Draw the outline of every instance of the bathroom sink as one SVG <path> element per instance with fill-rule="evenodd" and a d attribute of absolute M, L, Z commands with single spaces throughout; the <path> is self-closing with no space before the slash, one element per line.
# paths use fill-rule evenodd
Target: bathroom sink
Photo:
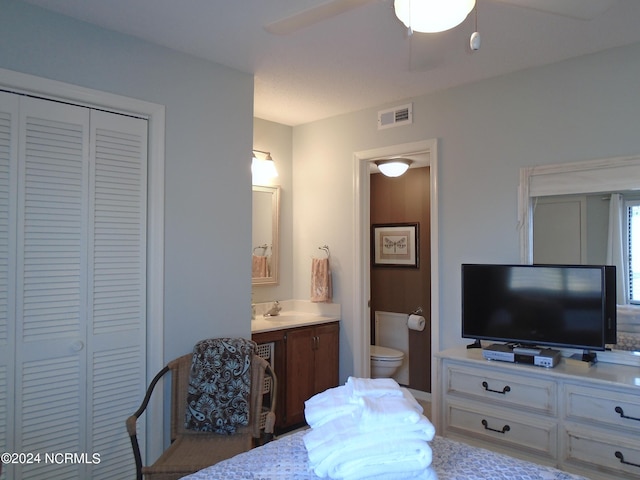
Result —
<path fill-rule="evenodd" d="M 272 322 L 295 322 L 299 320 L 307 319 L 313 315 L 296 312 L 286 311 L 285 312 L 281 312 L 276 316 L 269 316 L 263 315 L 262 318 L 267 321 Z"/>
<path fill-rule="evenodd" d="M 256 316 L 256 319 L 252 321 L 252 332 L 256 332 L 273 330 L 285 328 L 292 328 L 311 324 L 328 322 L 338 320 L 337 317 L 313 314 L 304 312 L 288 311 L 282 311 L 278 316 L 266 316 L 262 315 Z"/>

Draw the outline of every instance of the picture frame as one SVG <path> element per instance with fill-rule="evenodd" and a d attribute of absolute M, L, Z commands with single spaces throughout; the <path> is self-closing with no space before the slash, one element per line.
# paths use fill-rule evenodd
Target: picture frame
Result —
<path fill-rule="evenodd" d="M 419 268 L 419 223 L 393 223 L 391 224 L 375 224 L 371 226 L 371 247 L 372 263 L 373 267 L 392 267 Z"/>

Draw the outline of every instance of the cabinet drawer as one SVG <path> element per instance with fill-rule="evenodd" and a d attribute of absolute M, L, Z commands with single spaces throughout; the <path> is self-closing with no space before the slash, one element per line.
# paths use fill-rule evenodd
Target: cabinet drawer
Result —
<path fill-rule="evenodd" d="M 564 461 L 592 470 L 607 474 L 617 479 L 640 479 L 640 445 L 637 439 L 632 436 L 612 435 L 592 429 L 588 430 L 568 424 L 564 441 L 565 446 Z"/>
<path fill-rule="evenodd" d="M 565 410 L 567 419 L 585 421 L 591 426 L 594 422 L 601 423 L 607 426 L 615 426 L 619 431 L 620 427 L 640 436 L 640 400 L 637 394 L 629 394 L 612 390 L 606 390 L 572 384 L 566 384 L 564 398 L 565 402 Z"/>
<path fill-rule="evenodd" d="M 557 395 L 557 388 L 555 382 L 528 376 L 529 377 L 484 369 L 447 364 L 446 369 L 446 380 L 445 389 L 447 395 L 462 395 L 479 399 L 492 404 L 499 403 L 504 405 L 524 408 L 531 411 L 548 415 L 556 415 L 557 409 L 556 399 Z"/>
<path fill-rule="evenodd" d="M 548 419 L 525 415 L 515 411 L 491 409 L 479 404 L 468 402 L 463 404 L 451 401 L 446 403 L 446 430 L 452 432 L 476 438 L 492 444 L 498 443 L 523 452 L 533 453 L 548 459 L 555 459 L 557 450 L 557 423 Z"/>

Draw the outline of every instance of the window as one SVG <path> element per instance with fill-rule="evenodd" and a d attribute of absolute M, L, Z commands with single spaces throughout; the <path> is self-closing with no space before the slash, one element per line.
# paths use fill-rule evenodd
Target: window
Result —
<path fill-rule="evenodd" d="M 629 272 L 629 302 L 635 304 L 640 304 L 640 199 L 627 201 L 625 204 L 627 208 L 627 236 L 628 240 L 627 257 Z"/>

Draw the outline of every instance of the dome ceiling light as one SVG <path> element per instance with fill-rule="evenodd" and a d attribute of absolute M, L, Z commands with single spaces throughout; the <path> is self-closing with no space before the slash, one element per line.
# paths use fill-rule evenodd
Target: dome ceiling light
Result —
<path fill-rule="evenodd" d="M 374 162 L 377 166 L 381 173 L 388 177 L 396 177 L 400 176 L 405 173 L 413 161 L 405 158 L 393 158 L 395 159 L 379 160 Z"/>

